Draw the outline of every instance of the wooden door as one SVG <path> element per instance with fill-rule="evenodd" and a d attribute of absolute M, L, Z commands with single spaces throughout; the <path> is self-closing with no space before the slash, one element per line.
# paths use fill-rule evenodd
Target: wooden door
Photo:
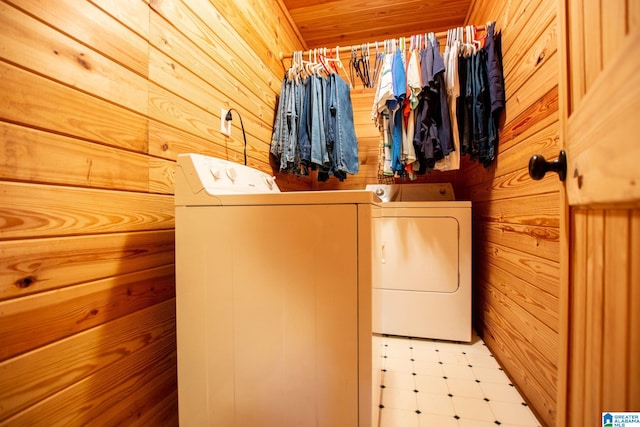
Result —
<path fill-rule="evenodd" d="M 566 207 L 563 220 L 563 283 L 561 307 L 564 311 L 562 330 L 565 346 L 562 351 L 559 370 L 558 426 L 600 426 L 602 411 L 640 411 L 640 24 L 640 2 L 633 0 L 596 1 L 592 0 L 560 0 L 559 16 L 561 26 L 560 51 L 566 60 L 562 67 L 560 87 L 562 140 L 568 156 L 567 178 L 564 188 Z"/>

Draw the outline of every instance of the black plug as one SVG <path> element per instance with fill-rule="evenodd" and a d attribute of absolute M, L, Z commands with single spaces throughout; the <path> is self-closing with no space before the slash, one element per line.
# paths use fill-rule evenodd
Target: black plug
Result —
<path fill-rule="evenodd" d="M 225 117 L 225 121 L 231 121 L 232 119 L 232 117 L 231 110 L 228 110 Z"/>

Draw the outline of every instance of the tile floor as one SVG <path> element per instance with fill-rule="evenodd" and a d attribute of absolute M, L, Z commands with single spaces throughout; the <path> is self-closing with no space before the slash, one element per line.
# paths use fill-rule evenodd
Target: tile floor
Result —
<path fill-rule="evenodd" d="M 496 427 L 536 427 L 540 424 L 481 339 L 476 335 L 471 343 L 461 343 L 387 336 L 374 336 L 374 345 L 381 346 L 382 370 L 380 389 L 380 427 Z"/>

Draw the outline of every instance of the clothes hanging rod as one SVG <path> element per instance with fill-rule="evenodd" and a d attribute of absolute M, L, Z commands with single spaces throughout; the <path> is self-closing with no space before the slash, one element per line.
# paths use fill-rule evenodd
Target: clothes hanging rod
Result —
<path fill-rule="evenodd" d="M 339 46 L 338 53 L 350 52 L 354 48 L 361 48 L 362 44 L 357 45 L 343 46 Z M 282 52 L 279 53 L 279 58 L 282 63 L 284 59 L 293 59 L 293 53 L 287 54 L 286 55 Z M 434 33 L 436 38 L 443 38 L 448 35 L 448 31 L 444 31 L 440 32 Z M 478 26 L 474 26 L 477 31 L 482 31 L 486 30 L 486 25 L 482 25 Z M 310 49 L 302 53 L 307 54 L 312 53 L 315 49 Z M 377 42 L 380 44 L 384 45 L 384 42 Z M 376 43 L 374 41 L 373 43 L 369 43 L 369 45 Z M 410 39 L 411 36 L 404 38 Z M 455 28 L 460 28 L 459 26 Z"/>

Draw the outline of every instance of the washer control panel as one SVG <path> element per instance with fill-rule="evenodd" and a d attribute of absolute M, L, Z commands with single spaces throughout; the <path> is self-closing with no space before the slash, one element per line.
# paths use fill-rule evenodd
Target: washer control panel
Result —
<path fill-rule="evenodd" d="M 275 181 L 275 177 L 254 168 L 223 159 L 197 154 L 180 154 L 177 160 L 178 173 L 183 173 L 193 193 L 197 193 L 203 189 L 210 195 L 269 193 L 281 192 Z"/>

